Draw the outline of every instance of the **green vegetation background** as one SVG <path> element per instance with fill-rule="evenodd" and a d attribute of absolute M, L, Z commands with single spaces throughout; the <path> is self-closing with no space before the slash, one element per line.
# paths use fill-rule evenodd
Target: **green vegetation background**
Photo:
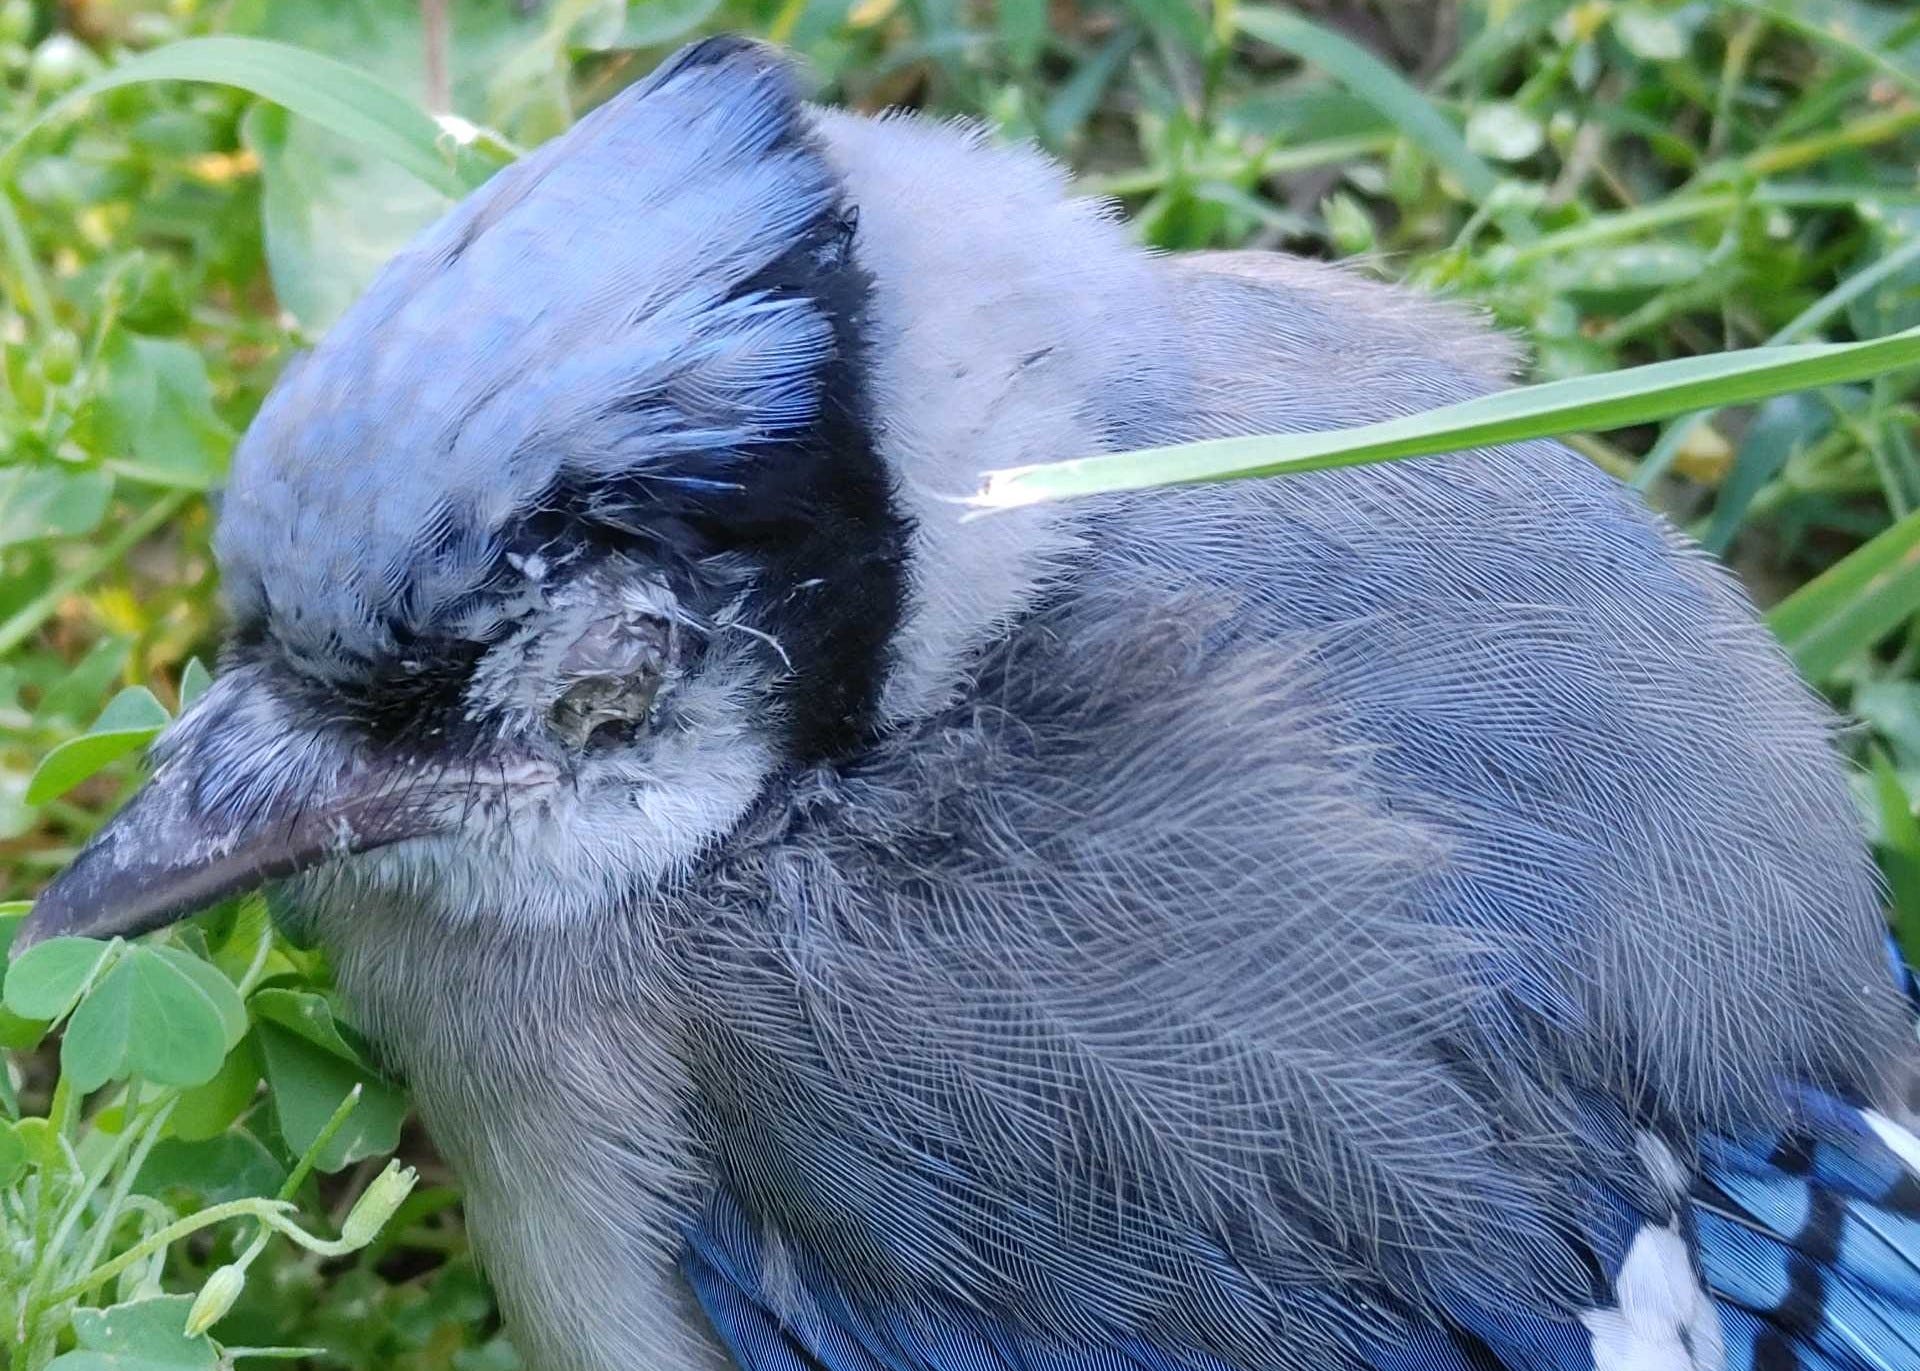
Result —
<path fill-rule="evenodd" d="M 0 145 L 73 86 L 130 55 L 185 36 L 234 33 L 289 41 L 365 68 L 429 107 L 455 112 L 524 146 L 549 136 L 690 36 L 727 27 L 773 36 L 806 54 L 824 100 L 967 115 L 1051 149 L 1128 209 L 1145 241 L 1167 249 L 1252 245 L 1364 260 L 1368 269 L 1474 301 L 1529 341 L 1535 380 L 1772 342 L 1867 339 L 1920 323 L 1920 18 L 1904 0 L 1323 1 L 1287 7 L 1171 0 L 119 0 L 0 0 Z M 450 202 L 362 147 L 230 88 L 131 84 L 62 114 L 0 160 L 0 898 L 26 901 L 138 779 L 138 749 L 201 682 L 219 630 L 208 508 L 234 441 L 287 356 L 319 334 L 390 251 Z M 453 1188 L 331 1008 L 322 961 L 275 941 L 251 899 L 149 951 L 86 952 L 9 981 L 0 1047 L 0 1339 L 12 1371 L 115 1365 L 208 1366 L 256 1347 L 311 1347 L 313 1365 L 494 1371 L 516 1366 L 464 1244 Z M 1733 563 L 1765 605 L 1805 670 L 1860 725 L 1847 735 L 1907 946 L 1920 949 L 1920 634 L 1920 434 L 1911 372 L 1671 424 L 1573 440 Z M 287 1194 L 306 1229 L 331 1233 L 396 1148 L 424 1173 L 382 1236 L 355 1251 L 288 1237 L 258 1197 Z M 146 993 L 204 996 L 213 1027 L 193 1041 L 100 1034 L 87 1006 Z M 211 1338 L 180 1332 L 191 1294 L 245 1251 L 258 1250 Z M 225 1204 L 244 1217 L 166 1244 L 167 1226 Z M 75 1005 L 67 1052 L 64 1075 L 46 1028 Z M 25 905 L 0 906 L 0 949 Z"/>

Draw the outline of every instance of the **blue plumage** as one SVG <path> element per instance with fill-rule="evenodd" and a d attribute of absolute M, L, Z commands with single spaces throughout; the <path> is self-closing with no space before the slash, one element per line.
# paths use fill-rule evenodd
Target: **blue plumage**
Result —
<path fill-rule="evenodd" d="M 981 471 L 1154 443 L 1376 423 L 1497 388 L 1509 351 L 1457 312 L 1318 265 L 1266 254 L 1149 256 L 1040 160 L 947 127 L 810 110 L 776 55 L 723 41 L 695 47 L 496 179 L 410 247 L 268 400 L 238 453 L 216 543 L 237 625 L 227 671 L 163 742 L 155 778 L 37 905 L 30 932 L 126 933 L 275 876 L 466 1184 L 470 1227 L 530 1364 L 547 1371 L 1021 1371 L 1920 1371 L 1920 1143 L 1912 1139 L 1913 985 L 1889 985 L 1880 893 L 1828 717 L 1730 578 L 1588 462 L 1550 443 L 968 516 Z"/>
<path fill-rule="evenodd" d="M 1709 1169 L 1691 1213 L 1704 1275 L 1715 1300 L 1727 1371 L 1909 1371 L 1920 1366 L 1920 1228 L 1910 1219 L 1776 1173 L 1772 1179 Z M 1131 1343 L 1064 1351 L 994 1325 L 991 1315 L 955 1310 L 921 1310 L 911 1319 L 895 1309 L 869 1310 L 837 1291 L 810 1283 L 804 1267 L 789 1267 L 783 1296 L 767 1294 L 754 1241 L 737 1210 L 719 1209 L 690 1233 L 684 1268 L 710 1319 L 746 1371 L 783 1371 L 797 1366 L 825 1371 L 1225 1371 L 1217 1360 Z M 1591 1371 L 1596 1364 L 1590 1333 L 1579 1325 L 1453 1302 L 1443 1322 L 1403 1322 L 1376 1337 L 1353 1337 L 1351 1371 Z M 1781 1183 L 1817 1197 L 1796 1220 L 1780 1202 Z"/>
<path fill-rule="evenodd" d="M 1913 1371 L 1920 1366 L 1920 1175 L 1896 1153 L 1864 1112 L 1831 1097 L 1798 1089 L 1803 1126 L 1779 1132 L 1705 1138 L 1688 1194 L 1651 1215 L 1618 1193 L 1596 1194 L 1586 1239 L 1601 1287 L 1616 1287 L 1639 1235 L 1671 1224 L 1710 1297 L 1719 1360 L 1612 1362 L 1589 1326 L 1441 1294 L 1438 1310 L 1353 1307 L 1345 1311 L 1344 1357 L 1326 1371 L 1582 1371 L 1718 1365 L 1729 1371 Z M 1228 1364 L 1193 1348 L 1170 1348 L 1121 1334 L 1086 1347 L 1065 1348 L 958 1303 L 904 1310 L 851 1296 L 800 1251 L 782 1248 L 777 1279 L 768 1276 L 766 1251 L 737 1205 L 718 1197 L 688 1234 L 682 1265 L 707 1314 L 745 1371 L 1228 1371 Z M 1610 1111 L 1595 1104 L 1587 1113 L 1589 1135 L 1605 1138 Z"/>

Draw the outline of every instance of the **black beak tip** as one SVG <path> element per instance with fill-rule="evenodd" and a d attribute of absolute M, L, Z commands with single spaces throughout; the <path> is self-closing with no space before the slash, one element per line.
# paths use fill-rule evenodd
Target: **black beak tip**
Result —
<path fill-rule="evenodd" d="M 6 951 L 9 958 L 16 958 L 34 946 L 58 935 L 51 927 L 52 921 L 41 917 L 40 905 L 37 901 L 31 912 L 15 930 Z"/>
<path fill-rule="evenodd" d="M 168 912 L 104 898 L 103 893 L 92 888 L 86 853 L 37 897 L 25 921 L 16 929 L 10 951 L 14 958 L 37 944 L 62 936 L 101 938 L 138 935 L 171 922 Z"/>

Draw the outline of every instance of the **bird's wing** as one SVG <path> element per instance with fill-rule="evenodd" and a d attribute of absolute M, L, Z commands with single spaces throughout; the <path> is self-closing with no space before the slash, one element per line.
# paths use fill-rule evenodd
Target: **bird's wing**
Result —
<path fill-rule="evenodd" d="M 1920 1282 L 1874 1291 L 1853 1276 L 1907 1259 L 1897 1155 L 1861 1113 L 1904 1031 L 1894 997 L 1871 988 L 1881 960 L 1873 882 L 1820 714 L 1728 584 L 1569 452 L 1539 447 L 1093 506 L 1084 553 L 1055 595 L 976 664 L 968 698 L 848 768 L 798 784 L 692 896 L 682 955 L 700 1131 L 722 1189 L 691 1234 L 686 1267 L 717 1328 L 749 1367 L 966 1371 L 975 1368 L 1696 1371 L 1800 1364 L 1894 1371 L 1920 1354 L 1907 1327 Z M 1354 422 L 1484 389 L 1497 353 L 1452 322 L 1302 268 L 1271 274 L 1229 261 L 1192 269 L 1193 408 L 1154 437 Z M 1822 1206 L 1843 1199 L 1887 1244 L 1817 1245 L 1802 1265 L 1829 1291 L 1861 1290 L 1848 1362 L 1825 1332 L 1851 1318 L 1842 1299 L 1717 1314 L 1699 1284 L 1700 1262 L 1743 1309 L 1727 1269 L 1773 1273 L 1684 1194 L 1738 1169 L 1709 1140 L 1771 1131 L 1817 1142 L 1884 1183 L 1849 1196 L 1837 1161 L 1803 1174 Z"/>

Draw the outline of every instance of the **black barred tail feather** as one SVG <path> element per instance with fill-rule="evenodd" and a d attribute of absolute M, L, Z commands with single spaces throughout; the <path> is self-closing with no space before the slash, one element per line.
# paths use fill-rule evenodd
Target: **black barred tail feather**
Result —
<path fill-rule="evenodd" d="M 1920 1367 L 1920 1138 L 1886 1116 L 1810 1096 L 1807 1127 L 1772 1137 L 1710 1143 L 1694 1202 L 1700 1259 L 1708 1285 L 1722 1307 L 1729 1371 L 1917 1371 Z"/>
<path fill-rule="evenodd" d="M 1920 1139 L 1906 1122 L 1807 1089 L 1797 1092 L 1799 1127 L 1769 1136 L 1707 1140 L 1692 1201 L 1701 1268 L 1720 1310 L 1729 1371 L 1920 1371 Z M 1887 951 L 1893 977 L 1920 1011 L 1920 987 L 1890 938 Z"/>

